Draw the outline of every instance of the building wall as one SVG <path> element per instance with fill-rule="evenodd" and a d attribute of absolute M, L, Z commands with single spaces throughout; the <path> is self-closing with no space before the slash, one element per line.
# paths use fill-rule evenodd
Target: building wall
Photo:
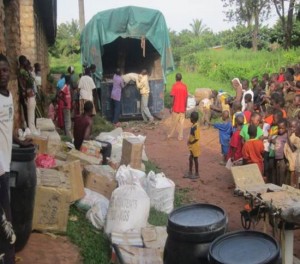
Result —
<path fill-rule="evenodd" d="M 15 127 L 19 127 L 20 122 L 21 124 L 19 103 L 17 89 L 17 58 L 20 53 L 20 46 L 21 42 L 20 37 L 20 27 L 19 4 L 19 0 L 0 0 L 0 52 L 7 56 L 10 66 L 10 76 L 9 89 L 12 93 L 14 101 L 15 115 Z"/>
<path fill-rule="evenodd" d="M 47 75 L 49 71 L 48 58 L 48 45 L 44 30 L 43 24 L 40 18 L 41 15 L 38 11 L 33 0 L 0 0 L 0 53 L 5 54 L 8 58 L 11 68 L 9 88 L 13 95 L 15 111 L 15 128 L 21 127 L 23 124 L 21 112 L 19 105 L 18 94 L 17 74 L 18 64 L 18 58 L 20 55 L 24 55 L 31 61 L 32 65 L 37 62 L 41 64 L 42 70 L 42 83 L 44 88 L 46 87 L 47 79 Z"/>
<path fill-rule="evenodd" d="M 48 74 L 50 70 L 49 65 L 48 48 L 48 44 L 46 36 L 44 32 L 44 29 L 43 24 L 41 20 L 41 16 L 36 9 L 35 14 L 35 33 L 36 49 L 36 53 L 37 57 L 35 62 L 37 62 L 41 64 L 42 72 L 42 86 L 44 91 L 46 90 L 47 82 L 47 74 Z"/>
<path fill-rule="evenodd" d="M 20 19 L 21 23 L 20 27 L 21 31 L 21 54 L 25 55 L 31 62 L 32 65 L 37 62 L 41 64 L 42 72 L 42 87 L 46 89 L 47 79 L 47 75 L 49 71 L 48 50 L 48 45 L 45 33 L 43 24 L 41 20 L 41 15 L 35 4 L 35 0 L 20 0 Z"/>

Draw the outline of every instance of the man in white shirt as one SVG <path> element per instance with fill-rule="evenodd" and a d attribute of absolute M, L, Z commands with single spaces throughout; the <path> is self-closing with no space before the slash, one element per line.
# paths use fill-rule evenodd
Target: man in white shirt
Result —
<path fill-rule="evenodd" d="M 79 99 L 80 101 L 80 114 L 84 113 L 84 106 L 85 102 L 89 101 L 93 102 L 93 91 L 96 87 L 92 77 L 89 76 L 89 71 L 88 67 L 85 71 L 85 72 L 84 76 L 81 77 L 78 85 L 80 97 Z M 95 115 L 96 114 L 95 107 L 93 104 L 93 115 Z"/>
<path fill-rule="evenodd" d="M 246 107 L 245 96 L 247 94 L 251 94 L 252 96 L 252 103 L 253 101 L 254 95 L 253 91 L 249 88 L 249 81 L 247 80 L 242 80 L 242 83 L 243 95 L 241 103 L 242 105 L 242 111 L 245 111 Z"/>
<path fill-rule="evenodd" d="M 0 54 L 0 136 L 1 140 L 0 157 L 0 261 L 4 254 L 4 263 L 14 263 L 14 250 L 13 245 L 16 239 L 11 223 L 11 211 L 9 197 L 9 177 L 11 157 L 13 133 L 13 120 L 14 112 L 12 95 L 7 88 L 9 80 L 9 65 L 6 57 L 2 54 Z"/>

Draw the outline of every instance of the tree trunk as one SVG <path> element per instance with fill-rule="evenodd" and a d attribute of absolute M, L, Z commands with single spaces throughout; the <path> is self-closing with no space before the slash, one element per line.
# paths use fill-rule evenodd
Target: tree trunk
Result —
<path fill-rule="evenodd" d="M 252 36 L 252 45 L 253 51 L 257 51 L 258 49 L 258 39 L 259 23 L 259 15 L 257 5 L 254 10 L 254 28 Z"/>
<path fill-rule="evenodd" d="M 85 25 L 85 17 L 84 4 L 84 0 L 78 0 L 79 8 L 79 23 L 80 31 L 82 31 Z"/>
<path fill-rule="evenodd" d="M 288 12 L 286 24 L 285 42 L 285 49 L 290 49 L 292 45 L 292 40 L 291 42 L 292 37 L 293 23 L 293 17 L 295 4 L 295 0 L 290 0 Z"/>

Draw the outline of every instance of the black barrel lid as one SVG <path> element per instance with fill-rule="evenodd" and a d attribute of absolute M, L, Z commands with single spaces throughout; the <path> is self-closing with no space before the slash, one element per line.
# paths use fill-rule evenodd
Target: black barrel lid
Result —
<path fill-rule="evenodd" d="M 270 264 L 277 260 L 279 256 L 279 247 L 276 241 L 270 236 L 264 233 L 255 231 L 240 231 L 236 232 L 228 233 L 221 236 L 215 240 L 213 242 L 210 246 L 209 253 L 209 257 L 211 261 L 213 260 L 215 261 L 211 263 L 230 264 Z"/>
<path fill-rule="evenodd" d="M 168 226 L 178 229 L 185 228 L 191 228 L 200 230 L 204 228 L 205 229 L 208 227 L 222 225 L 227 222 L 227 217 L 225 211 L 219 207 L 211 204 L 194 204 L 192 205 L 184 206 L 177 209 L 172 212 L 169 216 Z"/>

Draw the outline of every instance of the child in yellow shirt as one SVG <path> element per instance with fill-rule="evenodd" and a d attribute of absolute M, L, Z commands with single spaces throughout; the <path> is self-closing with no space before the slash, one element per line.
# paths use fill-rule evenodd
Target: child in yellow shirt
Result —
<path fill-rule="evenodd" d="M 200 155 L 200 148 L 199 144 L 200 136 L 200 128 L 198 122 L 199 117 L 198 112 L 192 112 L 190 118 L 192 125 L 190 132 L 189 138 L 187 142 L 188 147 L 190 152 L 189 161 L 189 172 L 183 176 L 185 177 L 183 178 L 187 178 L 194 179 L 199 178 L 199 171 L 198 158 Z M 193 175 L 193 163 L 195 166 L 195 172 Z"/>

